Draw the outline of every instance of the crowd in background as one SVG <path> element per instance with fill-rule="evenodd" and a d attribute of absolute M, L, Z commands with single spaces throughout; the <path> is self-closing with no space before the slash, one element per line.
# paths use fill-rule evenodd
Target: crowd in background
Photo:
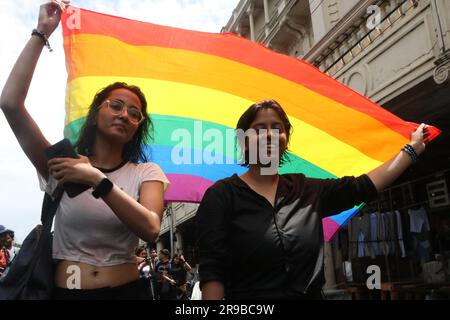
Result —
<path fill-rule="evenodd" d="M 196 272 L 185 259 L 183 255 L 175 254 L 172 257 L 169 249 L 163 249 L 158 252 L 155 248 L 150 249 L 150 255 L 146 246 L 141 246 L 136 249 L 136 262 L 141 278 L 145 278 L 150 295 L 155 300 L 188 300 L 192 298 L 192 292 L 196 282 L 198 282 L 198 276 Z"/>
<path fill-rule="evenodd" d="M 14 239 L 14 231 L 10 230 L 6 228 L 2 225 L 0 225 L 0 276 L 4 272 L 6 268 L 11 262 L 14 258 L 16 254 L 15 248 L 13 247 Z"/>

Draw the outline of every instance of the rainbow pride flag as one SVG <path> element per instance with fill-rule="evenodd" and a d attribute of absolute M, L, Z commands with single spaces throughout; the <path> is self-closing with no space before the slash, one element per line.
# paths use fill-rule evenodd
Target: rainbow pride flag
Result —
<path fill-rule="evenodd" d="M 332 178 L 366 173 L 393 157 L 409 140 L 411 132 L 418 126 L 405 122 L 302 60 L 276 53 L 261 45 L 232 34 L 219 34 L 191 31 L 136 21 L 76 8 L 70 6 L 63 15 L 62 23 L 68 75 L 66 105 L 65 136 L 72 141 L 76 139 L 93 97 L 98 90 L 118 80 L 141 87 L 149 101 L 149 111 L 155 125 L 155 137 L 146 144 L 152 160 L 160 166 L 171 181 L 171 186 L 166 194 L 166 201 L 200 202 L 206 189 L 218 180 L 236 173 L 241 175 L 246 169 L 237 164 L 237 156 L 227 139 L 227 129 L 234 129 L 240 116 L 251 104 L 266 99 L 275 99 L 285 108 L 295 129 L 290 142 L 289 161 L 280 169 L 280 173 L 303 173 L 309 177 Z M 173 161 L 174 149 L 180 156 L 192 159 L 191 163 L 178 164 Z M 204 161 L 205 154 L 218 160 L 212 165 Z M 434 137 L 439 130 L 433 130 Z"/>

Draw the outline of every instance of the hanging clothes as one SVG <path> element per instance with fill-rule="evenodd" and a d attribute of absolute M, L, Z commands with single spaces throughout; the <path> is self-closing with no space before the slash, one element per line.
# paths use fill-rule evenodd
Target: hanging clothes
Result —
<path fill-rule="evenodd" d="M 428 218 L 427 213 L 424 207 L 421 207 L 416 209 L 410 208 L 408 212 L 410 219 L 410 229 L 412 241 L 412 252 L 418 259 L 422 265 L 432 259 L 431 250 L 431 243 L 429 239 L 430 224 Z"/>
<path fill-rule="evenodd" d="M 417 209 L 410 209 L 409 208 L 408 213 L 410 217 L 410 231 L 415 233 L 419 233 L 423 232 L 430 231 L 430 226 L 428 218 L 427 213 L 424 207 L 421 207 Z"/>
<path fill-rule="evenodd" d="M 413 251 L 420 262 L 421 265 L 431 260 L 432 260 L 431 248 L 431 244 L 428 238 L 427 237 L 426 233 L 412 233 L 412 247 Z"/>
<path fill-rule="evenodd" d="M 369 239 L 371 239 L 370 226 L 370 219 L 369 215 L 365 215 L 360 217 L 355 217 L 350 221 L 349 228 L 351 248 L 351 257 L 358 257 L 371 256 L 371 249 L 369 246 Z"/>
<path fill-rule="evenodd" d="M 359 257 L 364 257 L 365 255 L 365 236 L 363 232 L 361 231 L 359 231 L 357 238 L 358 243 L 357 248 L 358 248 L 357 255 Z"/>
<path fill-rule="evenodd" d="M 379 225 L 378 234 L 380 253 L 382 255 L 388 255 L 389 253 L 389 246 L 388 242 L 390 234 L 389 233 L 388 218 L 386 213 L 382 213 L 380 214 Z"/>
<path fill-rule="evenodd" d="M 396 230 L 396 218 L 394 213 L 390 212 L 388 212 L 387 214 L 386 212 L 387 218 L 388 238 L 389 252 L 392 256 L 396 253 L 397 247 L 396 249 L 396 244 L 398 237 Z"/>
<path fill-rule="evenodd" d="M 379 242 L 378 235 L 379 225 L 380 213 L 376 212 L 378 213 L 374 213 L 370 214 L 370 221 L 371 239 L 370 237 L 371 243 L 372 253 L 372 257 L 380 255 L 380 250 L 378 240 Z"/>
<path fill-rule="evenodd" d="M 397 232 L 398 242 L 401 254 L 401 257 L 404 258 L 406 257 L 406 253 L 404 244 L 403 235 L 403 231 L 401 215 L 399 211 L 397 209 L 395 212 L 397 224 Z"/>

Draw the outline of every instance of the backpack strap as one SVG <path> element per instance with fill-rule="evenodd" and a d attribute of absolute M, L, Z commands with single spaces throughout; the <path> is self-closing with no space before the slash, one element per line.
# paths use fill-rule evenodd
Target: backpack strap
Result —
<path fill-rule="evenodd" d="M 60 201 L 62 197 L 63 193 L 61 192 L 54 200 L 45 192 L 42 208 L 41 216 L 42 226 L 40 238 L 37 245 L 36 252 L 38 253 L 42 252 L 42 248 L 50 239 L 51 229 L 53 222 L 53 218 L 59 206 Z M 35 256 L 30 267 L 28 268 L 25 283 L 28 283 L 40 257 Z"/>
<path fill-rule="evenodd" d="M 59 204 L 64 192 L 63 189 L 59 188 L 54 193 L 55 197 L 53 198 L 47 193 L 44 194 L 43 202 L 42 206 L 41 215 L 41 222 L 43 226 L 48 225 L 46 224 L 50 223 L 50 230 L 51 228 L 53 219 L 59 205 Z"/>

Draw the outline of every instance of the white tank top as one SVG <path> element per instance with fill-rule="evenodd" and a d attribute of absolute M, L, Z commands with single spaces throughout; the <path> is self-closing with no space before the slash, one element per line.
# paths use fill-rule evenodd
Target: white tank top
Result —
<path fill-rule="evenodd" d="M 124 225 L 102 199 L 97 199 L 92 196 L 92 188 L 75 197 L 70 199 L 65 192 L 55 216 L 53 247 L 53 259 L 80 262 L 100 267 L 107 266 L 112 266 L 127 263 L 136 263 L 136 258 L 133 252 L 138 245 L 138 237 Z M 138 200 L 141 184 L 146 181 L 161 181 L 164 185 L 164 191 L 168 187 L 169 181 L 160 168 L 154 163 L 133 164 L 129 162 L 120 168 L 112 172 L 105 174 L 112 182 L 133 198 Z M 55 180 L 52 176 L 47 184 L 40 176 L 41 189 L 52 195 L 51 187 L 55 185 Z"/>

